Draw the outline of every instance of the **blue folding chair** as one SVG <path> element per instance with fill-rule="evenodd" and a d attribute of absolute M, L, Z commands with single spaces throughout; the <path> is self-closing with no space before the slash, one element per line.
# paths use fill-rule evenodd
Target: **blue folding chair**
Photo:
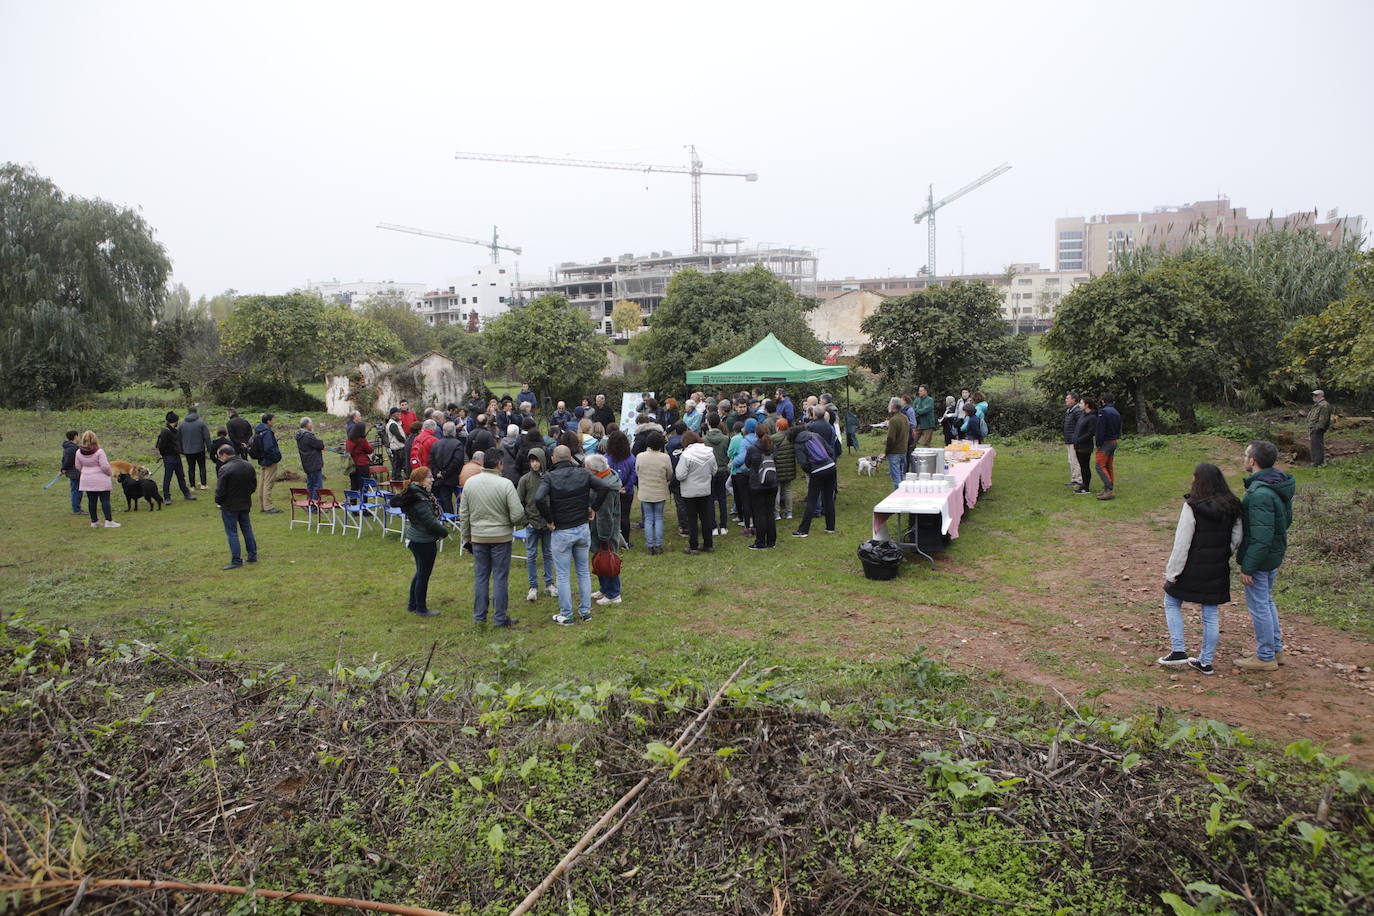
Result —
<path fill-rule="evenodd" d="M 342 515 L 340 519 L 342 532 L 346 534 L 350 530 L 357 530 L 357 538 L 361 538 L 363 530 L 377 520 L 376 516 L 371 507 L 366 500 L 362 492 L 351 490 L 343 490 L 344 501 L 341 505 Z"/>

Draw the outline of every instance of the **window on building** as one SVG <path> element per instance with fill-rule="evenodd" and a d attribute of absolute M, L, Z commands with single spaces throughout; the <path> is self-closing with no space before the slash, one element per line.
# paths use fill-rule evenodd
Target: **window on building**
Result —
<path fill-rule="evenodd" d="M 1047 285 L 1059 285 L 1059 278 L 1045 278 L 1044 282 L 1046 286 Z"/>
<path fill-rule="evenodd" d="M 1029 278 L 1019 278 L 1017 281 L 1018 285 L 1031 285 L 1033 281 Z"/>
<path fill-rule="evenodd" d="M 1084 238 L 1084 233 L 1081 231 L 1065 231 L 1059 233 L 1059 238 L 1062 240 L 1080 240 Z"/>
<path fill-rule="evenodd" d="M 507 271 L 503 268 L 499 270 L 499 274 L 500 274 L 504 275 Z"/>
<path fill-rule="evenodd" d="M 459 303 L 465 305 L 467 304 L 467 300 L 466 296 L 461 298 L 461 303 Z"/>
<path fill-rule="evenodd" d="M 613 303 L 609 302 L 604 302 L 604 315 L 608 317 L 612 314 L 613 307 Z"/>

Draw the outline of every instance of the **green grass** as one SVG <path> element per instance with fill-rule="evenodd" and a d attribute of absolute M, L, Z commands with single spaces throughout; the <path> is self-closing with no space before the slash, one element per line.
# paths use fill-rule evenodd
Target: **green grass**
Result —
<path fill-rule="evenodd" d="M 1043 334 L 1028 335 L 1031 351 L 1030 366 L 1014 372 L 994 376 L 984 381 L 981 390 L 989 396 L 1002 396 L 1010 394 L 1034 394 L 1034 379 L 1047 365 L 1047 354 L 1043 344 Z"/>
<path fill-rule="evenodd" d="M 890 490 L 886 473 L 859 478 L 852 457 L 842 461 L 839 535 L 792 539 L 783 519 L 779 549 L 758 556 L 734 527 L 712 555 L 686 557 L 669 507 L 668 554 L 647 558 L 639 531 L 626 558 L 624 605 L 601 611 L 592 627 L 558 628 L 551 623 L 552 599 L 526 605 L 524 561 L 512 564 L 512 611 L 523 623 L 514 633 L 480 629 L 471 622 L 472 562 L 452 545 L 442 554 L 431 584 L 432 603 L 444 616 L 422 622 L 404 613 L 404 599 L 413 561 L 396 538 L 367 533 L 362 539 L 288 529 L 286 515 L 253 517 L 263 562 L 244 571 L 220 572 L 228 553 L 209 491 L 157 513 L 126 513 L 118 489 L 114 498 L 120 530 L 94 530 L 68 511 L 65 482 L 40 490 L 56 471 L 64 428 L 95 429 L 110 456 L 154 465 L 152 447 L 162 415 L 160 409 L 78 411 L 41 417 L 31 413 L 0 412 L 5 458 L 0 464 L 0 482 L 10 495 L 11 523 L 0 532 L 0 606 L 91 630 L 131 632 L 149 618 L 183 621 L 204 632 L 212 646 L 264 659 L 327 665 L 338 651 L 345 659 L 393 658 L 440 644 L 437 665 L 483 669 L 516 655 L 525 674 L 537 680 L 581 679 L 646 668 L 668 672 L 685 663 L 705 672 L 727 669 L 749 654 L 820 681 L 854 678 L 854 663 L 907 658 L 918 643 L 944 647 L 961 626 L 996 631 L 1008 618 L 1034 627 L 1054 626 L 1108 594 L 1100 576 L 1062 577 L 1050 586 L 1039 574 L 1079 562 L 1073 552 L 1121 522 L 1144 524 L 1167 544 L 1178 499 L 1197 460 L 1220 460 L 1234 472 L 1235 444 L 1209 437 L 1172 437 L 1162 449 L 1120 452 L 1121 496 L 1112 503 L 1070 497 L 1062 486 L 1066 462 L 1059 446 L 1013 441 L 1000 443 L 993 487 L 963 519 L 961 534 L 933 571 L 918 558 L 894 582 L 874 582 L 863 577 L 855 548 L 869 536 L 871 507 Z M 1279 603 L 1300 613 L 1312 595 L 1324 621 L 1371 637 L 1370 618 L 1298 568 Z M 327 452 L 327 485 L 343 486 L 343 460 Z M 318 430 L 329 444 L 343 439 L 338 419 L 322 418 Z M 1324 486 L 1352 485 L 1335 469 L 1321 473 Z M 285 467 L 300 469 L 287 434 Z M 863 455 L 881 451 L 880 437 L 865 440 Z M 211 427 L 223 422 L 223 410 L 208 408 Z M 278 429 L 293 430 L 296 417 L 280 416 Z M 1301 487 L 1313 481 L 1311 470 L 1297 470 Z M 278 485 L 277 504 L 286 505 L 286 485 Z"/>

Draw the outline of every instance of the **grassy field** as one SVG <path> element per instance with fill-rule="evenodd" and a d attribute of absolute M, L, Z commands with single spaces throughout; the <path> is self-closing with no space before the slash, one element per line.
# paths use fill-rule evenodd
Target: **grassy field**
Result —
<path fill-rule="evenodd" d="M 777 551 L 760 555 L 748 550 L 737 528 L 721 540 L 714 555 L 684 557 L 669 508 L 668 554 L 650 558 L 639 547 L 626 555 L 623 605 L 600 612 L 593 625 L 562 629 L 550 623 L 553 598 L 526 605 L 524 563 L 516 560 L 511 581 L 512 609 L 523 624 L 511 634 L 479 628 L 471 622 L 471 560 L 452 547 L 442 554 L 431 587 L 431 603 L 444 615 L 425 622 L 403 612 L 412 559 L 395 537 L 347 537 L 288 529 L 287 516 L 254 516 L 263 561 L 254 569 L 220 572 L 228 553 L 210 493 L 153 514 L 125 512 L 122 494 L 114 494 L 120 530 L 93 530 L 67 508 L 66 482 L 41 490 L 56 470 L 64 428 L 95 429 L 111 457 L 153 463 L 152 449 L 161 410 L 92 410 L 49 416 L 0 411 L 5 454 L 0 478 L 25 517 L 1 530 L 0 602 L 5 608 L 85 629 L 129 633 L 153 620 L 185 622 L 205 634 L 211 646 L 265 660 L 327 665 L 335 659 L 391 658 L 441 645 L 435 665 L 484 671 L 514 665 L 534 680 L 585 679 L 628 670 L 725 670 L 749 654 L 818 682 L 863 680 L 868 664 L 902 659 L 924 644 L 941 656 L 1032 681 L 1039 673 L 1085 681 L 1104 675 L 1126 687 L 1144 687 L 1157 673 L 1148 665 L 1123 671 L 1112 642 L 1071 654 L 1036 634 L 1073 625 L 1107 601 L 1162 647 L 1156 556 L 1167 553 L 1177 504 L 1197 460 L 1219 460 L 1237 481 L 1238 444 L 1204 436 L 1126 440 L 1118 460 L 1124 482 L 1114 503 L 1073 497 L 1064 489 L 1065 459 L 1060 446 L 1014 440 L 999 444 L 994 486 L 965 518 L 960 536 L 934 569 L 910 561 L 897 581 L 877 582 L 864 579 L 855 549 L 869 535 L 871 507 L 889 491 L 887 474 L 859 478 L 852 459 L 841 462 L 839 535 L 792 539 L 784 519 Z M 1333 593 L 1324 575 L 1306 575 L 1297 559 L 1280 603 L 1362 637 L 1371 636 L 1369 616 L 1358 611 L 1371 592 Z M 1299 470 L 1299 482 L 1343 491 L 1358 482 L 1356 472 Z M 1015 650 L 976 660 L 967 647 L 1016 630 Z M 300 468 L 289 438 L 295 418 L 283 416 L 285 467 Z M 327 483 L 342 486 L 343 459 L 328 454 Z M 336 420 L 323 422 L 326 442 L 342 437 Z M 1121 592 L 1121 576 L 1151 585 Z M 1148 560 L 1131 553 L 1135 543 L 1154 553 Z M 222 411 L 211 408 L 209 422 L 222 423 Z M 277 503 L 286 505 L 286 487 L 279 485 Z M 881 450 L 876 436 L 864 453 Z"/>
<path fill-rule="evenodd" d="M 1047 363 L 1047 355 L 1043 345 L 1043 334 L 1028 335 L 1031 349 L 1031 363 L 1029 367 L 1014 372 L 991 377 L 984 382 L 982 388 L 985 394 L 996 396 L 1011 394 L 1034 393 L 1033 383 L 1035 378 Z"/>

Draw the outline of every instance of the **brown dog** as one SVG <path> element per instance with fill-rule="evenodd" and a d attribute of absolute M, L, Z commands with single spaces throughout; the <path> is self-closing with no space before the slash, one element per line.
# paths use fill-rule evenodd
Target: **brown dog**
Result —
<path fill-rule="evenodd" d="M 127 475 L 135 479 L 141 479 L 149 477 L 152 472 L 146 467 L 136 465 L 130 462 L 119 460 L 113 460 L 109 462 L 117 477 L 122 474 Z"/>

